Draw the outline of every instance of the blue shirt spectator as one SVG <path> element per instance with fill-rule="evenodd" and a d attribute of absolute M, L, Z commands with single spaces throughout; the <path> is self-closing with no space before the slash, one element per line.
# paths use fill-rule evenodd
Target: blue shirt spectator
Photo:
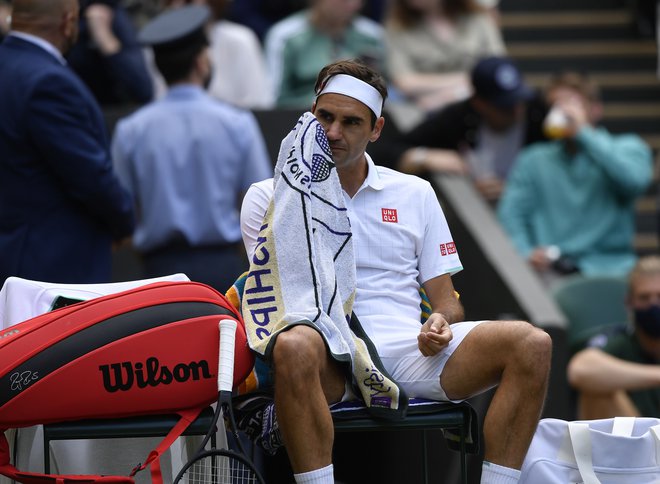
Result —
<path fill-rule="evenodd" d="M 138 221 L 133 240 L 134 246 L 144 257 L 146 277 L 182 272 L 193 280 L 206 283 L 224 293 L 246 268 L 247 258 L 242 251 L 239 210 L 243 192 L 253 183 L 272 176 L 272 165 L 256 119 L 252 113 L 213 99 L 204 89 L 212 72 L 204 27 L 209 17 L 209 8 L 202 6 L 192 5 L 166 11 L 145 26 L 140 35 L 144 42 L 153 46 L 156 64 L 169 87 L 166 95 L 117 123 L 112 146 L 113 159 L 120 178 L 132 195 L 138 215 Z"/>
<path fill-rule="evenodd" d="M 272 176 L 272 166 L 257 121 L 251 113 L 214 100 L 201 87 L 190 84 L 172 86 L 164 97 L 118 122 L 113 140 L 113 157 L 119 177 L 132 194 L 141 216 L 133 238 L 134 245 L 140 252 L 148 252 L 180 239 L 194 246 L 235 243 L 242 240 L 238 218 L 237 202 L 243 192 L 253 183 Z"/>

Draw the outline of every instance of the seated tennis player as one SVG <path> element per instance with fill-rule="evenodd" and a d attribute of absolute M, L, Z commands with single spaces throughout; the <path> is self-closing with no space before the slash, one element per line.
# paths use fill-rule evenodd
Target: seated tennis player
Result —
<path fill-rule="evenodd" d="M 385 121 L 381 115 L 387 87 L 379 74 L 358 62 L 342 61 L 325 66 L 318 75 L 315 103 L 283 141 L 273 179 L 252 185 L 242 205 L 242 231 L 251 264 L 241 304 L 251 347 L 270 365 L 274 375 L 274 409 L 297 483 L 333 483 L 333 424 L 328 405 L 358 395 L 375 416 L 397 418 L 405 409 L 407 396 L 459 402 L 497 386 L 484 422 L 485 455 L 481 483 L 515 483 L 542 411 L 547 388 L 552 342 L 547 333 L 523 321 L 463 321 L 464 313 L 450 278 L 463 267 L 434 190 L 426 180 L 375 165 L 365 150 L 370 142 L 378 140 Z M 429 318 L 420 323 L 420 287 L 426 291 L 432 310 Z"/>

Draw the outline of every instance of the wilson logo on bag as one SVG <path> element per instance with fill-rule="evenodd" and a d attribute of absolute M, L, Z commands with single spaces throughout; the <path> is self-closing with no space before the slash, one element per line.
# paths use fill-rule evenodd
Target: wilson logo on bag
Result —
<path fill-rule="evenodd" d="M 253 368 L 254 358 L 250 351 L 240 315 L 225 297 L 208 286 L 193 282 L 159 282 L 68 306 L 15 325 L 0 337 L 0 432 L 4 429 L 91 418 L 115 418 L 153 414 L 179 414 L 187 418 L 176 431 L 180 434 L 201 410 L 217 400 L 218 322 L 227 318 L 237 320 L 234 385 L 241 383 Z M 52 476 L 20 472 L 9 463 L 9 451 L 4 435 L 0 434 L 0 473 L 22 482 L 50 482 L 62 478 L 66 480 L 133 480 L 120 476 Z M 141 469 L 156 459 L 166 446 L 153 451 Z M 164 440 L 172 441 L 172 433 Z"/>
<path fill-rule="evenodd" d="M 152 357 L 147 359 L 145 363 L 139 362 L 134 363 L 130 362 L 113 363 L 108 365 L 102 365 L 98 368 L 102 374 L 104 388 L 110 393 L 118 391 L 130 391 L 135 384 L 138 388 L 146 388 L 150 386 L 167 385 L 174 383 L 185 383 L 190 380 L 211 379 L 208 361 L 204 360 L 190 363 L 179 363 L 171 369 L 165 365 L 161 367 L 158 358 Z"/>

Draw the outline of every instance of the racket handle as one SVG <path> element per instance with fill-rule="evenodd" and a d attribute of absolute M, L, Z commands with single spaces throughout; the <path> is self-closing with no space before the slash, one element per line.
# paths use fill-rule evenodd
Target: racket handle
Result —
<path fill-rule="evenodd" d="M 235 346 L 235 334 L 237 326 L 237 322 L 232 319 L 225 319 L 220 321 L 219 325 L 220 335 L 219 349 L 218 370 L 218 389 L 220 392 L 225 391 L 231 392 L 233 388 L 234 358 Z"/>

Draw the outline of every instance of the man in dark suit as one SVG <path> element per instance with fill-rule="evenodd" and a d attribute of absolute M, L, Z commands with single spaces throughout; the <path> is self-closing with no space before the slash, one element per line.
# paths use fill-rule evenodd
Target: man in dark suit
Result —
<path fill-rule="evenodd" d="M 109 153 L 106 128 L 98 105 L 87 88 L 67 66 L 63 56 L 76 40 L 78 29 L 78 0 L 14 0 L 11 31 L 0 46 L 0 194 L 0 285 L 9 276 L 53 282 L 74 283 L 108 282 L 111 277 L 112 243 L 131 235 L 134 225 L 131 200 L 115 178 Z"/>

